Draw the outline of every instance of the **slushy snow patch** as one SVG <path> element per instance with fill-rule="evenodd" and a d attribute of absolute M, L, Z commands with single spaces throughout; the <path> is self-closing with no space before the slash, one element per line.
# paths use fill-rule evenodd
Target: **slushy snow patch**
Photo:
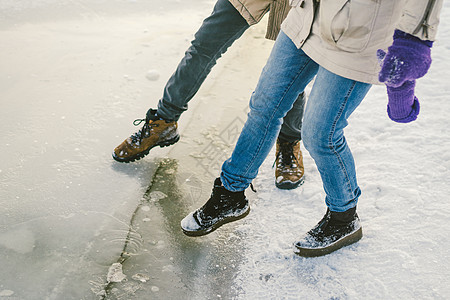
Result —
<path fill-rule="evenodd" d="M 150 277 L 145 274 L 139 273 L 138 273 L 132 276 L 133 281 L 134 280 L 139 281 L 144 283 L 150 280 Z"/>
<path fill-rule="evenodd" d="M 156 70 L 149 70 L 146 75 L 146 78 L 151 81 L 157 81 L 159 79 L 160 75 L 158 71 Z"/>
<path fill-rule="evenodd" d="M 122 264 L 118 263 L 113 263 L 110 267 L 108 271 L 107 278 L 107 282 L 119 282 L 123 281 L 126 277 L 122 270 Z"/>
<path fill-rule="evenodd" d="M 14 293 L 14 291 L 10 290 L 4 290 L 0 291 L 0 297 L 8 297 L 13 295 Z"/>
<path fill-rule="evenodd" d="M 154 191 L 152 192 L 151 192 L 149 196 L 150 196 L 150 200 L 153 201 L 157 201 L 163 199 L 167 197 L 167 195 L 160 191 Z"/>

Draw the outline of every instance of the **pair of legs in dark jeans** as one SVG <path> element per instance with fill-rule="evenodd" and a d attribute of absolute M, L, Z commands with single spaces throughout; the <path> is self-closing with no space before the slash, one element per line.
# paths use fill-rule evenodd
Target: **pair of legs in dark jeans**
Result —
<path fill-rule="evenodd" d="M 249 27 L 246 21 L 228 0 L 218 0 L 211 15 L 205 19 L 201 27 L 196 33 L 192 44 L 179 64 L 176 70 L 168 81 L 165 87 L 163 96 L 158 104 L 157 115 L 166 120 L 172 120 L 177 121 L 182 113 L 188 109 L 187 104 L 196 93 L 217 61 L 227 50 Z M 282 141 L 287 141 L 291 142 L 300 140 L 301 136 L 301 127 L 304 104 L 304 98 L 302 94 L 294 104 L 292 108 L 284 118 L 279 136 Z"/>
<path fill-rule="evenodd" d="M 205 19 L 202 25 L 195 35 L 191 45 L 175 71 L 166 84 L 163 96 L 159 101 L 157 110 L 152 109 L 148 110 L 144 126 L 140 131 L 134 134 L 115 149 L 113 155 L 114 159 L 120 162 L 130 162 L 141 158 L 148 154 L 151 148 L 158 146 L 162 147 L 172 145 L 178 141 L 177 122 L 183 112 L 187 110 L 188 103 L 196 93 L 219 58 L 249 27 L 248 23 L 228 0 L 218 0 L 211 15 Z M 277 187 L 284 189 L 293 189 L 302 183 L 304 170 L 300 148 L 301 129 L 305 98 L 302 92 L 284 118 L 279 135 L 277 150 L 275 175 Z"/>

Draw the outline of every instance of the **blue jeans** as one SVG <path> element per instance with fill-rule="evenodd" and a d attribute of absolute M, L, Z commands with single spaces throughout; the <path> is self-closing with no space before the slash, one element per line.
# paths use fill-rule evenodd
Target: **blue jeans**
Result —
<path fill-rule="evenodd" d="M 272 148 L 281 125 L 282 119 L 291 108 L 298 94 L 302 92 L 310 81 L 315 77 L 315 81 L 307 103 L 303 119 L 302 138 L 305 147 L 315 161 L 321 176 L 326 194 L 326 203 L 330 210 L 340 212 L 345 211 L 355 206 L 361 192 L 357 183 L 354 159 L 345 139 L 343 130 L 347 125 L 347 119 L 360 103 L 370 89 L 371 85 L 341 77 L 326 70 L 309 58 L 302 50 L 297 48 L 285 34 L 281 32 L 276 42 L 250 101 L 250 112 L 231 157 L 223 163 L 221 176 L 222 182 L 226 189 L 233 191 L 241 191 L 247 188 L 251 182 L 256 176 L 259 168 Z"/>
<path fill-rule="evenodd" d="M 187 110 L 189 102 L 197 92 L 216 62 L 227 50 L 249 27 L 246 21 L 228 0 L 218 0 L 211 15 L 205 19 L 200 29 L 196 32 L 195 37 L 176 70 L 168 81 L 165 87 L 163 97 L 158 104 L 157 114 L 164 119 L 177 121 L 182 113 Z M 290 141 L 299 140 L 301 136 L 301 124 L 305 99 L 303 95 L 297 95 L 298 99 L 292 110 L 285 118 L 283 127 L 280 133 L 280 138 L 286 141 Z"/>

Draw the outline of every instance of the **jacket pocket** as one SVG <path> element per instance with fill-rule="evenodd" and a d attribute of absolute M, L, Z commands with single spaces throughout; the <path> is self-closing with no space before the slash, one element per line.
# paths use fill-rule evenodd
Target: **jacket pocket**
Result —
<path fill-rule="evenodd" d="M 340 49 L 349 52 L 362 52 L 367 46 L 371 37 L 381 0 L 321 0 L 319 9 L 320 33 L 322 38 L 327 42 L 333 44 Z"/>

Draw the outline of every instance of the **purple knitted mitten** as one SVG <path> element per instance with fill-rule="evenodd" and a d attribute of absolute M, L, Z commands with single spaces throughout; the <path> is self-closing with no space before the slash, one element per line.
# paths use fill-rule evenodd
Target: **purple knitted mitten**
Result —
<path fill-rule="evenodd" d="M 387 108 L 387 112 L 390 119 L 396 122 L 403 123 L 408 123 L 416 120 L 420 110 L 420 106 L 418 100 L 414 95 L 415 80 L 411 80 L 409 81 L 405 81 L 402 86 L 398 87 L 393 87 L 387 86 L 387 91 L 389 100 Z"/>
<path fill-rule="evenodd" d="M 420 108 L 418 99 L 414 95 L 415 79 L 422 77 L 426 74 L 431 64 L 430 48 L 432 47 L 432 41 L 425 41 L 396 29 L 394 36 L 394 40 L 387 53 L 380 49 L 377 54 L 382 66 L 379 76 L 379 81 L 385 83 L 387 87 L 389 101 L 388 104 L 388 115 L 394 121 L 402 123 L 407 123 L 415 120 L 419 112 Z"/>
<path fill-rule="evenodd" d="M 378 50 L 378 57 L 384 57 L 382 68 L 379 74 L 379 81 L 384 83 L 389 86 L 394 87 L 398 87 L 408 80 L 414 80 L 423 77 L 427 72 L 431 64 L 430 49 L 432 45 L 432 41 L 423 41 L 416 37 L 398 30 L 396 30 L 394 34 L 394 40 L 392 45 L 388 48 L 388 52 L 384 55 L 384 50 Z"/>

